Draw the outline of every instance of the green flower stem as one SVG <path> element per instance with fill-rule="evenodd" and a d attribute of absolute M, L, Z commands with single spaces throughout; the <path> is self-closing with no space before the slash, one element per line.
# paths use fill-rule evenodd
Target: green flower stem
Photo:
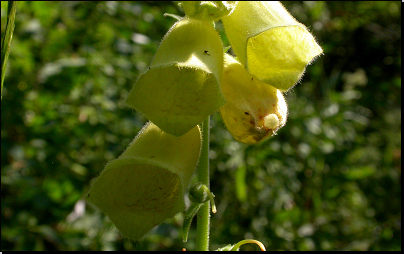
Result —
<path fill-rule="evenodd" d="M 6 64 L 7 62 L 10 50 L 11 41 L 14 29 L 14 24 L 16 9 L 16 5 L 17 5 L 16 1 L 8 1 L 7 23 L 4 35 L 2 39 L 1 48 L 1 99 L 2 97 L 2 92 L 5 75 Z"/>
<path fill-rule="evenodd" d="M 208 155 L 209 151 L 209 136 L 210 128 L 209 124 L 210 118 L 209 116 L 202 122 L 202 144 L 201 153 L 197 169 L 197 173 L 198 181 L 204 184 L 209 188 L 209 159 Z M 198 212 L 197 217 L 197 228 L 196 251 L 209 251 L 209 241 L 210 219 L 210 201 L 205 202 Z"/>

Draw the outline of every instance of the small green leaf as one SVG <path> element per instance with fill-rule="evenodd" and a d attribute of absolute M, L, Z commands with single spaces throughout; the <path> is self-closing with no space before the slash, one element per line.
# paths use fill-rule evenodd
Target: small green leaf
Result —
<path fill-rule="evenodd" d="M 234 246 L 234 245 L 229 244 L 229 245 L 226 246 L 221 248 L 218 248 L 217 251 L 231 251 Z"/>
<path fill-rule="evenodd" d="M 188 209 L 185 214 L 185 216 L 183 224 L 182 234 L 183 238 L 183 242 L 187 242 L 188 235 L 191 223 L 193 218 L 197 213 L 200 208 L 203 204 L 204 203 L 193 203 Z"/>

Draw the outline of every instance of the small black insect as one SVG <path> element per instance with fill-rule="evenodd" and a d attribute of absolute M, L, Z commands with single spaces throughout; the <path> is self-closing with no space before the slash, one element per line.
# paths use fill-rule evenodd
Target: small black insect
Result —
<path fill-rule="evenodd" d="M 209 56 L 210 56 L 209 52 L 206 50 L 205 49 L 204 53 Z"/>
<path fill-rule="evenodd" d="M 249 113 L 247 112 L 243 112 L 246 114 L 244 115 L 249 115 Z"/>

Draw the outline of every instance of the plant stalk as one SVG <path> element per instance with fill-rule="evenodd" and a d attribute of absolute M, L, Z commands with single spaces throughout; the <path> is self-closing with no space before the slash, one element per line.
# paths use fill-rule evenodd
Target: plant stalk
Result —
<path fill-rule="evenodd" d="M 201 153 L 197 169 L 197 173 L 198 181 L 210 188 L 209 181 L 209 160 L 208 153 L 209 155 L 210 127 L 210 115 L 202 122 L 202 144 Z M 210 220 L 210 201 L 206 201 L 199 210 L 197 214 L 197 228 L 196 251 L 209 251 L 209 242 Z"/>
<path fill-rule="evenodd" d="M 2 97 L 2 92 L 5 75 L 6 65 L 8 58 L 10 50 L 11 41 L 14 29 L 14 25 L 16 10 L 16 5 L 17 5 L 16 1 L 8 1 L 7 23 L 6 26 L 5 32 L 2 39 L 1 46 L 1 99 Z"/>

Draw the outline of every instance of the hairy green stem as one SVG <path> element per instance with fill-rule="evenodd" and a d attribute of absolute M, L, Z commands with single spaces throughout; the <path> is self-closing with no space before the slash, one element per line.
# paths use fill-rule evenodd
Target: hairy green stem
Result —
<path fill-rule="evenodd" d="M 6 64 L 8 59 L 8 57 L 10 50 L 11 41 L 14 29 L 14 25 L 16 9 L 16 1 L 8 1 L 7 23 L 4 35 L 2 39 L 1 46 L 1 99 L 2 97 L 2 92 L 5 75 Z"/>
<path fill-rule="evenodd" d="M 202 205 L 197 214 L 197 228 L 196 251 L 209 251 L 209 242 L 210 220 L 210 201 L 208 201 Z M 202 144 L 201 153 L 197 169 L 197 173 L 198 181 L 204 184 L 209 188 L 209 159 L 208 155 L 209 151 L 209 136 L 210 128 L 209 123 L 210 119 L 209 115 L 202 124 Z"/>

